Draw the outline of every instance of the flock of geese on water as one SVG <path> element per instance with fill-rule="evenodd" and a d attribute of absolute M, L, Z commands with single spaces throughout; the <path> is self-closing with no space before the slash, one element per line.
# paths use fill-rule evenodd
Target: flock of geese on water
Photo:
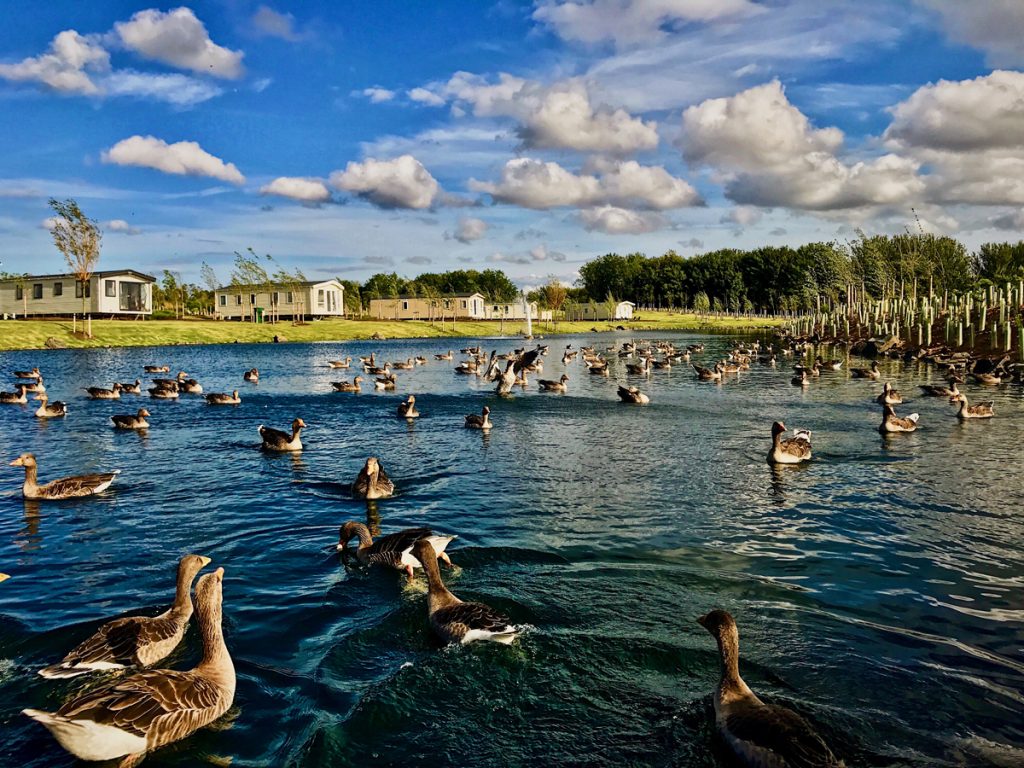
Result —
<path fill-rule="evenodd" d="M 137 765 L 148 752 L 184 738 L 222 717 L 232 705 L 236 684 L 234 666 L 222 633 L 222 567 L 200 577 L 192 590 L 196 577 L 212 560 L 190 553 L 178 562 L 174 601 L 158 616 L 134 616 L 108 621 L 56 663 L 38 671 L 45 679 L 104 674 L 113 678 L 65 702 L 54 712 L 26 708 L 23 713 L 45 726 L 63 748 L 86 762 L 117 760 L 121 768 Z M 747 766 L 843 766 L 808 722 L 792 710 L 761 701 L 739 675 L 738 625 L 727 611 L 715 609 L 697 620 L 717 641 L 722 675 L 713 697 L 717 732 L 736 757 Z M 437 561 L 452 565 L 446 550 L 455 537 L 416 527 L 373 539 L 366 525 L 352 521 L 342 524 L 337 547 L 346 563 L 350 557 L 348 542 L 357 537 L 356 561 L 363 566 L 381 566 L 413 576 L 421 568 L 427 579 L 428 626 L 445 643 L 468 643 L 482 639 L 510 645 L 522 630 L 507 617 L 483 603 L 462 601 L 446 588 Z M 678 350 L 671 342 L 628 343 L 598 352 L 592 347 L 566 348 L 561 361 L 566 366 L 578 357 L 591 375 L 608 376 L 610 354 L 625 360 L 627 376 L 644 378 L 690 361 L 705 350 L 700 343 Z M 453 373 L 495 382 L 495 393 L 506 396 L 516 387 L 529 387 L 528 375 L 542 373 L 548 346 L 487 356 L 478 347 L 466 348 Z M 82 475 L 38 483 L 36 456 L 26 452 L 10 463 L 25 469 L 23 494 L 26 499 L 57 500 L 100 494 L 112 484 L 118 472 Z M 710 368 L 691 363 L 698 380 L 714 382 L 749 369 L 754 362 L 775 367 L 779 358 L 809 355 L 811 345 L 791 341 L 786 345 L 740 344 Z M 49 402 L 40 368 L 13 374 L 19 382 L 15 393 L 0 392 L 0 403 L 25 404 L 29 392 L 41 404 L 34 414 L 38 418 L 61 418 L 69 413 L 65 402 Z M 812 459 L 811 432 L 797 429 L 787 439 L 784 423 L 773 423 L 769 463 L 796 464 Z M 947 368 L 948 386 L 920 385 L 923 395 L 947 398 L 958 406 L 959 419 L 989 418 L 995 415 L 991 401 L 971 405 L 957 386 L 965 381 L 954 364 Z M 195 611 L 204 648 L 199 664 L 187 672 L 157 667 L 181 642 Z M 392 496 L 396 487 L 376 458 L 370 456 L 351 487 L 357 498 L 380 499 Z M 423 356 L 379 365 L 375 353 L 361 359 L 363 374 L 374 376 L 375 389 L 395 390 L 398 371 L 411 370 L 428 362 Z M 904 401 L 887 381 L 875 400 L 883 407 L 882 434 L 916 430 L 919 414 L 899 418 L 892 407 Z M 155 400 L 177 399 L 181 394 L 203 394 L 203 387 L 182 370 L 175 378 L 154 378 L 148 393 Z M 258 429 L 265 451 L 301 451 L 302 418 L 294 419 L 290 433 L 261 425 Z M 843 360 L 823 360 L 819 355 L 811 365 L 795 365 L 794 386 L 806 387 L 819 377 L 842 370 Z M 120 400 L 123 394 L 142 394 L 142 381 L 85 388 L 91 400 Z M 144 430 L 151 415 L 144 406 L 135 413 L 110 416 L 115 429 Z M 649 404 L 649 396 L 633 385 L 617 387 L 623 403 Z M 489 407 L 465 417 L 465 428 L 490 431 Z M 569 375 L 536 381 L 542 392 L 566 393 Z M 240 405 L 238 390 L 204 395 L 210 405 Z M 877 361 L 867 368 L 850 368 L 850 377 L 874 381 L 882 379 Z M 396 407 L 399 419 L 419 418 L 413 394 Z M 331 383 L 336 392 L 359 393 L 364 378 L 357 374 L 352 380 Z M 998 375 L 974 374 L 979 384 L 999 384 Z M 243 373 L 243 380 L 258 384 L 260 372 L 255 367 Z M 350 369 L 352 357 L 327 363 L 333 369 Z M 169 366 L 144 366 L 147 374 L 169 373 Z M 453 351 L 434 355 L 438 361 L 454 361 Z"/>

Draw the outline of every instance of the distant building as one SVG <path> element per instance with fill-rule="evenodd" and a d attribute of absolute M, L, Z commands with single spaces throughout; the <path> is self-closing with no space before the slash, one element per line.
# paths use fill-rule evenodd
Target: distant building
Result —
<path fill-rule="evenodd" d="M 81 282 L 72 274 L 39 275 L 0 280 L 0 314 L 7 316 L 62 316 L 83 313 L 83 298 L 85 313 L 98 316 L 121 316 L 136 317 L 152 315 L 152 286 L 156 281 L 154 277 L 134 270 L 95 271 L 88 281 Z"/>
<path fill-rule="evenodd" d="M 215 315 L 218 319 L 233 320 L 261 321 L 274 315 L 282 319 L 294 319 L 300 316 L 319 318 L 344 316 L 344 286 L 336 279 L 321 281 L 309 281 L 291 284 L 277 283 L 262 287 L 227 286 L 216 289 L 214 293 Z"/>
<path fill-rule="evenodd" d="M 611 304 L 607 302 L 581 303 L 567 304 L 564 309 L 566 319 L 586 321 L 599 320 L 624 320 L 631 319 L 636 305 L 632 302 L 624 301 Z"/>
<path fill-rule="evenodd" d="M 486 304 L 484 308 L 485 314 L 485 319 L 496 320 L 526 320 L 526 310 L 522 301 L 518 301 L 512 303 Z M 529 302 L 530 319 L 534 320 L 538 320 L 538 306 L 537 302 Z"/>
<path fill-rule="evenodd" d="M 486 299 L 481 293 L 465 293 L 463 294 L 447 294 L 432 298 L 407 295 L 403 295 L 393 298 L 374 298 L 369 301 L 369 314 L 371 318 L 389 320 L 427 320 L 444 317 L 460 319 L 487 319 Z"/>

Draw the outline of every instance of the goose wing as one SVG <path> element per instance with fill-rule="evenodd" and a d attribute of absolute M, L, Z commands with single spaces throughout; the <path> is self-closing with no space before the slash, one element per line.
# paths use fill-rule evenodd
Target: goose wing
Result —
<path fill-rule="evenodd" d="M 524 353 L 515 361 L 514 368 L 515 373 L 520 373 L 523 369 L 533 365 L 539 355 L 539 350 L 535 349 Z"/>
<path fill-rule="evenodd" d="M 781 758 L 788 768 L 834 768 L 840 765 L 835 756 L 824 742 L 801 716 L 790 710 L 779 706 L 752 703 L 735 709 L 725 718 L 724 726 L 731 736 L 754 749 L 767 750 Z"/>
<path fill-rule="evenodd" d="M 40 486 L 41 494 L 48 497 L 69 497 L 93 494 L 101 486 L 106 486 L 110 484 L 118 473 L 112 473 L 93 474 L 57 479 Z"/>
<path fill-rule="evenodd" d="M 484 604 L 475 602 L 459 602 L 436 611 L 431 618 L 438 623 L 451 627 L 463 626 L 468 630 L 482 630 L 490 632 L 503 632 L 512 626 L 508 618 L 494 609 Z"/>
<path fill-rule="evenodd" d="M 780 448 L 785 453 L 793 456 L 802 458 L 810 455 L 812 449 L 809 441 L 803 437 L 794 437 L 780 442 Z"/>
<path fill-rule="evenodd" d="M 620 385 L 618 388 L 618 395 L 623 402 L 635 402 L 637 399 L 637 394 L 631 389 Z"/>
<path fill-rule="evenodd" d="M 291 442 L 291 435 L 280 430 L 271 427 L 261 426 L 259 430 L 259 434 L 266 443 L 276 444 L 278 443 L 285 444 Z"/>
<path fill-rule="evenodd" d="M 134 425 L 136 417 L 129 415 L 114 415 L 110 417 L 112 422 L 119 427 L 131 427 Z"/>
<path fill-rule="evenodd" d="M 389 476 L 386 472 L 383 467 L 378 464 L 377 486 L 388 492 L 393 492 L 395 487 Z"/>
<path fill-rule="evenodd" d="M 141 647 L 169 640 L 178 632 L 178 625 L 168 617 L 129 617 L 112 621 L 102 626 L 90 637 L 78 645 L 64 657 L 60 666 L 69 666 L 94 664 L 99 662 L 114 663 L 126 666 L 138 664 L 137 652 Z"/>
<path fill-rule="evenodd" d="M 418 540 L 433 535 L 433 531 L 429 528 L 422 528 L 406 529 L 382 537 L 374 541 L 367 554 L 367 562 L 391 565 L 399 565 L 403 554 L 413 546 Z"/>

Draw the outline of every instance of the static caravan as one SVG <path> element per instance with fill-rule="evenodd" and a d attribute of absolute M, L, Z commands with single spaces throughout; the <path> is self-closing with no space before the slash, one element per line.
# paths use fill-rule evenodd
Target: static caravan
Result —
<path fill-rule="evenodd" d="M 214 299 L 217 319 L 260 321 L 273 315 L 282 319 L 293 319 L 301 317 L 344 317 L 344 286 L 336 279 L 322 281 L 310 281 L 293 284 L 273 284 L 268 287 L 227 286 L 216 289 Z"/>
<path fill-rule="evenodd" d="M 486 319 L 486 299 L 481 293 L 466 293 L 462 294 L 445 294 L 437 298 L 403 295 L 393 298 L 372 298 L 369 303 L 369 313 L 372 318 L 388 320 L 428 320 L 444 316 L 449 318 L 454 317 L 458 319 Z"/>
<path fill-rule="evenodd" d="M 6 317 L 59 316 L 81 315 L 83 311 L 97 317 L 136 317 L 152 315 L 152 286 L 155 282 L 155 277 L 130 269 L 93 272 L 89 280 L 82 282 L 71 274 L 28 276 L 0 280 L 0 314 Z"/>

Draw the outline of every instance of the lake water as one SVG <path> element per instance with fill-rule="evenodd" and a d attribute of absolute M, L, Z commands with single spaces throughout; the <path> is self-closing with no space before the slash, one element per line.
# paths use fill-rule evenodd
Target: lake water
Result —
<path fill-rule="evenodd" d="M 921 412 L 919 432 L 882 439 L 877 385 L 829 372 L 804 391 L 790 385 L 789 363 L 754 369 L 719 385 L 698 382 L 686 366 L 651 373 L 647 408 L 620 405 L 614 388 L 628 379 L 620 362 L 606 380 L 570 362 L 568 395 L 518 392 L 506 401 L 432 354 L 472 342 L 436 340 L 4 353 L 3 372 L 41 366 L 52 398 L 70 403 L 65 420 L 38 421 L 27 406 L 0 406 L 4 464 L 25 450 L 38 454 L 42 480 L 88 471 L 123 470 L 111 491 L 92 499 L 30 505 L 20 498 L 21 469 L 4 467 L 0 498 L 0 569 L 14 577 L 0 586 L 0 765 L 27 768 L 74 765 L 44 729 L 18 714 L 23 707 L 57 708 L 83 681 L 48 681 L 34 675 L 112 616 L 161 609 L 172 599 L 175 562 L 186 551 L 207 555 L 224 568 L 226 633 L 239 675 L 235 707 L 228 721 L 147 758 L 146 765 L 319 766 L 715 766 L 709 696 L 719 677 L 715 642 L 694 620 L 713 606 L 731 610 L 741 629 L 741 671 L 755 692 L 804 713 L 850 766 L 1019 766 L 1024 764 L 1024 402 L 1021 387 L 985 388 L 999 415 L 994 420 L 960 424 L 946 400 L 917 398 L 915 384 L 938 379 L 927 368 L 883 361 L 883 370 L 909 401 L 899 413 Z M 422 576 L 410 587 L 393 571 L 346 571 L 334 549 L 341 522 L 365 519 L 384 532 L 421 524 L 460 536 L 448 551 L 458 569 L 442 571 L 457 596 L 485 601 L 532 628 L 516 644 L 439 648 L 428 636 Z M 79 387 L 136 379 L 149 362 L 187 370 L 209 391 L 241 390 L 242 406 L 213 408 L 194 395 L 167 402 L 127 396 L 119 402 L 89 402 Z M 423 353 L 431 363 L 399 375 L 396 393 L 332 394 L 326 360 L 371 351 L 392 361 Z M 774 472 L 765 461 L 774 419 L 814 431 L 815 461 Z M 370 506 L 349 496 L 348 487 L 367 456 L 376 454 L 397 484 L 397 496 Z M 284 429 L 296 415 L 308 422 L 301 456 L 262 454 L 256 430 L 261 422 Z M 148 435 L 113 431 L 109 414 L 134 411 L 140 401 L 153 413 Z M 495 427 L 489 436 L 463 429 L 463 416 L 490 404 Z M 411 426 L 394 418 L 395 405 L 412 391 L 424 416 Z M 198 657 L 199 638 L 193 629 L 170 663 L 188 669 Z M 729 338 L 685 336 L 661 337 L 708 344 L 701 363 L 723 355 Z M 552 338 L 543 378 L 559 378 L 564 339 Z M 630 337 L 605 334 L 588 339 L 603 348 Z M 258 387 L 241 381 L 252 365 L 262 372 Z M 516 343 L 505 339 L 483 345 L 506 352 Z"/>

